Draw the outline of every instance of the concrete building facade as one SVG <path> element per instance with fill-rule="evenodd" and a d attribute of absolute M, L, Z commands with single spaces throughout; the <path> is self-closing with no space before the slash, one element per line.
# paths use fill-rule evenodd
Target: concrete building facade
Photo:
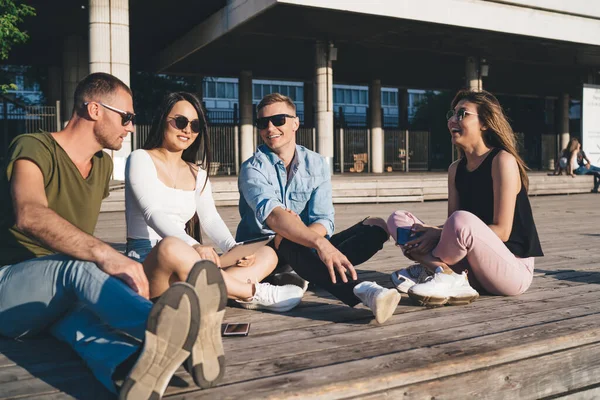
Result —
<path fill-rule="evenodd" d="M 253 80 L 293 80 L 304 84 L 304 105 L 316 129 L 317 150 L 332 163 L 334 142 L 334 84 L 368 86 L 369 94 L 372 173 L 383 172 L 381 104 L 382 87 L 396 89 L 399 120 L 407 121 L 407 88 L 454 91 L 460 88 L 486 89 L 498 94 L 540 98 L 553 102 L 556 119 L 554 133 L 563 144 L 569 133 L 569 99 L 579 98 L 583 83 L 598 83 L 600 67 L 600 3 L 578 0 L 384 0 L 368 2 L 336 0 L 183 0 L 178 6 L 176 22 L 172 22 L 173 10 L 165 2 L 134 0 L 90 0 L 86 7 L 74 0 L 66 0 L 61 9 L 41 0 L 33 2 L 40 16 L 30 31 L 33 40 L 13 55 L 14 63 L 45 62 L 56 79 L 58 67 L 63 69 L 61 91 L 65 104 L 77 81 L 88 72 L 103 71 L 112 73 L 128 83 L 131 69 L 179 75 L 234 77 L 239 79 L 238 96 L 240 115 L 240 162 L 253 152 L 252 129 Z M 115 153 L 115 178 L 120 178 L 131 145 L 127 143 L 123 150 Z"/>

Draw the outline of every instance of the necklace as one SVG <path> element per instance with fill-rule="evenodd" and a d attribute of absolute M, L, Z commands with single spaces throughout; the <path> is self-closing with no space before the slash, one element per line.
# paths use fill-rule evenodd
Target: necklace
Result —
<path fill-rule="evenodd" d="M 173 176 L 171 173 L 171 172 L 167 167 L 165 162 L 165 170 L 172 183 L 172 188 L 176 188 L 177 180 L 179 173 L 180 169 L 178 166 L 175 176 L 175 178 L 173 178 Z"/>

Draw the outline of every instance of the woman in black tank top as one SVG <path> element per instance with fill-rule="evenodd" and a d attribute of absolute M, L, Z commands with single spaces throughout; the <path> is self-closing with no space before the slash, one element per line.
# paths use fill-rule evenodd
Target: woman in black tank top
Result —
<path fill-rule="evenodd" d="M 391 278 L 400 290 L 410 287 L 407 293 L 424 305 L 465 304 L 477 298 L 473 289 L 499 295 L 514 295 L 522 293 L 530 286 L 533 277 L 534 257 L 543 255 L 527 194 L 528 182 L 525 164 L 517 153 L 514 134 L 497 99 L 490 92 L 462 90 L 456 94 L 447 117 L 452 143 L 458 147 L 462 157 L 448 168 L 448 219 L 442 227 L 428 226 L 409 212 L 397 211 L 388 218 L 389 231 L 395 234 L 397 228 L 410 228 L 413 233 L 412 239 L 402 246 L 405 255 L 421 264 L 395 272 Z M 434 279 L 426 278 L 433 273 Z"/>

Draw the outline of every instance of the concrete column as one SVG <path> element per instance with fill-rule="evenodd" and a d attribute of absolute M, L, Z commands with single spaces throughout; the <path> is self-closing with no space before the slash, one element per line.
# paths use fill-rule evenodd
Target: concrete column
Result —
<path fill-rule="evenodd" d="M 398 129 L 408 129 L 408 122 L 409 124 L 408 113 L 409 101 L 407 89 L 403 88 L 398 88 L 398 112 L 399 118 Z"/>
<path fill-rule="evenodd" d="M 303 92 L 304 94 L 303 98 L 304 108 L 304 127 L 314 127 L 314 84 L 313 80 L 308 82 L 304 82 L 304 88 Z"/>
<path fill-rule="evenodd" d="M 196 88 L 195 93 L 201 103 L 203 102 L 204 92 L 203 88 L 204 76 L 197 76 L 196 79 Z"/>
<path fill-rule="evenodd" d="M 90 53 L 90 73 L 101 72 L 112 73 L 111 62 L 111 7 L 110 0 L 89 0 L 89 39 L 90 45 L 89 49 Z"/>
<path fill-rule="evenodd" d="M 369 109 L 370 117 L 371 151 L 369 162 L 371 163 L 371 171 L 374 173 L 383 173 L 384 167 L 384 138 L 381 105 L 381 82 L 378 78 L 371 81 L 369 88 Z"/>
<path fill-rule="evenodd" d="M 466 80 L 465 87 L 472 90 L 479 91 L 483 89 L 481 77 L 479 71 L 479 62 L 478 58 L 473 56 L 466 57 L 466 63 L 465 72 Z"/>
<path fill-rule="evenodd" d="M 62 101 L 61 107 L 62 121 L 67 122 L 71 117 L 73 110 L 74 93 L 77 85 L 88 73 L 87 56 L 87 47 L 84 39 L 77 36 L 69 36 L 65 38 L 63 48 L 63 65 L 62 88 Z"/>
<path fill-rule="evenodd" d="M 130 84 L 129 19 L 129 0 L 89 0 L 89 73 L 102 72 L 112 74 L 128 85 Z M 111 151 L 114 165 L 113 179 L 124 180 L 125 162 L 132 149 L 132 138 L 129 134 L 124 141 L 121 149 L 117 151 Z"/>
<path fill-rule="evenodd" d="M 333 174 L 334 135 L 333 102 L 333 77 L 332 64 L 330 60 L 329 53 L 330 45 L 322 41 L 317 41 L 315 48 L 315 90 L 316 98 L 315 103 L 316 109 L 315 113 L 316 121 L 317 145 L 317 152 L 324 156 L 330 167 L 330 170 Z"/>
<path fill-rule="evenodd" d="M 251 71 L 242 71 L 239 80 L 239 86 L 238 90 L 239 98 L 240 124 L 240 139 L 241 147 L 240 151 L 241 155 L 241 163 L 251 157 L 254 152 L 254 141 L 252 95 L 252 75 Z"/>
<path fill-rule="evenodd" d="M 562 93 L 559 99 L 559 106 L 557 111 L 558 115 L 558 140 L 560 144 L 560 151 L 567 147 L 570 138 L 569 127 L 569 113 L 570 97 L 568 93 Z"/>

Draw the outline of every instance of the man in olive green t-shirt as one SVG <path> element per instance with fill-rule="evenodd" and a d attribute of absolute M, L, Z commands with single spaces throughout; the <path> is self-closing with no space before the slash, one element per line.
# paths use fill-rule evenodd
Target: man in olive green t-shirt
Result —
<path fill-rule="evenodd" d="M 105 243 L 92 236 L 98 217 L 102 200 L 108 196 L 108 186 L 113 167 L 111 157 L 102 149 L 119 150 L 127 134 L 133 130 L 133 106 L 131 90 L 120 80 L 109 74 L 94 73 L 80 82 L 75 90 L 73 115 L 61 132 L 19 135 L 10 145 L 6 165 L 0 177 L 0 209 L 9 211 L 0 214 L 0 335 L 13 338 L 21 338 L 45 331 L 66 342 L 82 357 L 97 378 L 111 391 L 116 392 L 115 381 L 125 379 L 120 391 L 120 398 L 161 398 L 172 374 L 189 357 L 194 368 L 198 362 L 214 366 L 213 360 L 202 359 L 202 354 L 216 354 L 215 349 L 204 352 L 198 337 L 220 337 L 219 327 L 205 327 L 218 310 L 211 310 L 200 318 L 199 302 L 209 291 L 206 275 L 193 286 L 188 283 L 176 283 L 153 305 L 148 299 L 148 282 L 141 264 L 121 254 Z M 206 274 L 221 275 L 216 266 L 198 265 Z M 207 387 L 216 383 L 205 379 Z M 176 323 L 181 329 L 170 329 Z"/>

